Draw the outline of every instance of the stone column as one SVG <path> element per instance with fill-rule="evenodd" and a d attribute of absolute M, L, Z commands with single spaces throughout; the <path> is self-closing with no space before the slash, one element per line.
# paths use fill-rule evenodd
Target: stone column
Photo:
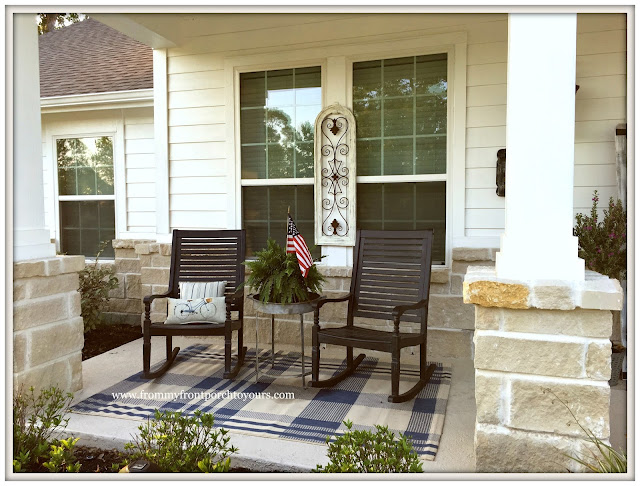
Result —
<path fill-rule="evenodd" d="M 585 281 L 518 281 L 499 278 L 491 267 L 469 267 L 463 286 L 464 302 L 475 305 L 475 388 L 477 412 L 475 438 L 476 468 L 478 472 L 553 472 L 580 471 L 580 465 L 562 454 L 578 455 L 587 451 L 589 446 L 578 423 L 605 441 L 609 436 L 610 364 L 611 354 L 612 310 L 621 309 L 622 294 L 619 282 L 588 270 Z M 577 423 L 569 409 L 576 415 Z"/>
<path fill-rule="evenodd" d="M 577 256 L 577 238 L 572 235 L 573 217 L 574 130 L 575 122 L 576 22 L 576 14 L 509 14 L 507 113 L 506 217 L 500 252 L 495 256 L 498 276 L 515 279 L 545 279 L 584 280 L 584 261 Z"/>
<path fill-rule="evenodd" d="M 13 145 L 12 149 L 13 163 L 13 201 L 14 205 L 13 220 L 14 233 L 13 250 L 14 261 L 55 256 L 55 245 L 50 242 L 50 231 L 45 227 L 44 214 L 44 192 L 42 174 L 41 116 L 40 103 L 38 36 L 37 32 L 36 15 L 32 14 L 13 14 L 13 50 L 11 54 L 13 63 L 13 78 L 9 89 L 13 96 L 9 96 L 13 118 Z"/>

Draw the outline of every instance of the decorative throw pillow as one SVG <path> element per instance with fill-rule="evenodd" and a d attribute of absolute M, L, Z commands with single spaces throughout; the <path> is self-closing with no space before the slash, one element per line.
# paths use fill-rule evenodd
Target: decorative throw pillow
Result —
<path fill-rule="evenodd" d="M 211 297 L 220 297 L 224 296 L 227 281 L 186 281 L 184 282 L 179 282 L 180 298 L 183 299 L 199 299 Z"/>
<path fill-rule="evenodd" d="M 219 297 L 211 297 L 195 299 L 168 299 L 168 316 L 164 324 L 184 324 L 197 322 L 206 323 L 224 323 L 226 319 L 226 311 L 225 296 Z"/>

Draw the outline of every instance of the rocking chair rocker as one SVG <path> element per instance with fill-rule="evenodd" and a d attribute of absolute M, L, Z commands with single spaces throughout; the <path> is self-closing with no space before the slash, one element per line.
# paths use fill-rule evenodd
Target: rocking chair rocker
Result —
<path fill-rule="evenodd" d="M 416 396 L 429 381 L 435 368 L 435 363 L 427 367 L 427 312 L 429 296 L 433 230 L 413 231 L 378 231 L 358 230 L 356 242 L 352 281 L 349 294 L 339 298 L 322 298 L 314 306 L 314 323 L 312 331 L 312 387 L 331 387 L 353 373 L 365 357 L 363 353 L 353 359 L 353 347 L 392 353 L 391 374 L 391 395 L 387 398 L 391 402 L 404 402 Z M 420 378 L 417 384 L 404 393 L 399 394 L 400 366 L 400 349 L 409 346 L 420 346 Z M 319 381 L 320 343 L 346 346 L 346 369 L 329 379 Z M 347 325 L 342 327 L 321 329 L 319 323 L 320 310 L 324 304 L 348 301 Z M 394 320 L 393 332 L 354 326 L 354 317 Z M 418 331 L 400 332 L 400 320 L 421 324 Z"/>
<path fill-rule="evenodd" d="M 173 230 L 173 237 L 169 284 L 168 291 L 163 294 L 146 296 L 143 300 L 145 307 L 145 318 L 143 324 L 143 378 L 152 379 L 161 376 L 171 367 L 180 349 L 180 347 L 172 348 L 172 336 L 225 336 L 225 369 L 223 377 L 232 379 L 237 375 L 243 363 L 247 348 L 243 346 L 243 312 L 244 294 L 242 289 L 236 290 L 237 286 L 244 281 L 245 269 L 243 263 L 245 252 L 245 230 Z M 226 321 L 220 324 L 207 322 L 203 323 L 174 324 L 152 323 L 150 317 L 151 302 L 158 298 L 180 298 L 179 282 L 208 282 L 226 281 L 225 293 Z M 150 370 L 151 336 L 166 336 L 166 361 L 155 370 Z M 232 331 L 237 331 L 238 347 L 238 354 L 235 366 L 231 369 Z M 237 312 L 237 318 L 232 319 L 231 312 Z"/>

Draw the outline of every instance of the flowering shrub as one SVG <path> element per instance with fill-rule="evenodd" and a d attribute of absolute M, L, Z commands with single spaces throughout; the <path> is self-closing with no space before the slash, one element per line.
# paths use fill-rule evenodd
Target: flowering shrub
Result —
<path fill-rule="evenodd" d="M 621 280 L 626 278 L 627 251 L 626 238 L 626 212 L 623 208 L 620 199 L 615 204 L 613 198 L 610 198 L 608 209 L 604 209 L 604 217 L 602 221 L 598 221 L 597 204 L 599 200 L 597 191 L 594 191 L 593 203 L 590 215 L 585 215 L 580 213 L 576 215 L 576 225 L 574 229 L 574 235 L 578 237 L 579 243 L 579 257 L 583 258 L 587 268 L 607 276 Z"/>

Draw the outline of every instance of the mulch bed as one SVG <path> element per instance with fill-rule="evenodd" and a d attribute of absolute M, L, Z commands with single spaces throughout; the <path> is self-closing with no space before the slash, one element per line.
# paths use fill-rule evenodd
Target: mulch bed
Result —
<path fill-rule="evenodd" d="M 103 353 L 127 343 L 140 338 L 142 334 L 140 326 L 134 326 L 123 324 L 111 324 L 101 326 L 89 332 L 84 335 L 84 346 L 82 352 L 82 360 L 88 359 Z"/>

